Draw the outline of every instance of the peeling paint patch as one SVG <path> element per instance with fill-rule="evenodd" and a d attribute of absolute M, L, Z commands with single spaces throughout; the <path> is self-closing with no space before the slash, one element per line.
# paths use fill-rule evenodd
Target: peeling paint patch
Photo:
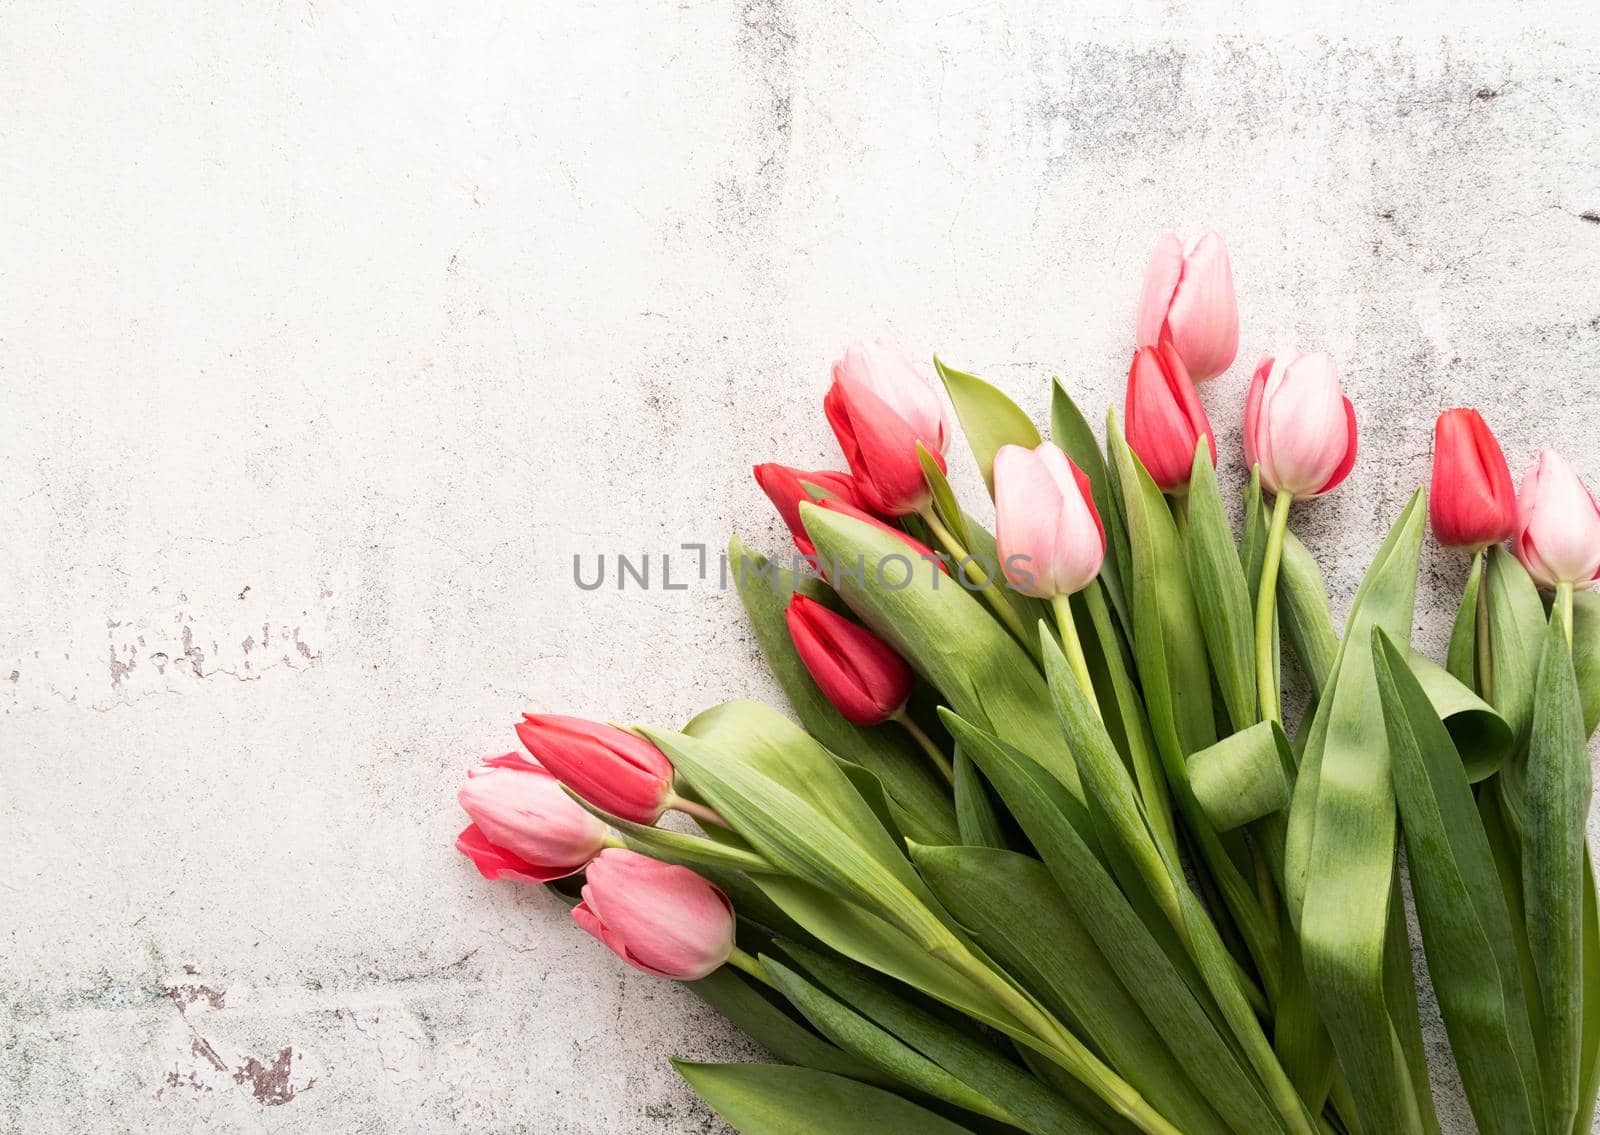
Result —
<path fill-rule="evenodd" d="M 249 1084 L 254 1098 L 265 1106 L 280 1106 L 293 1100 L 298 1093 L 310 1089 L 316 1082 L 313 1077 L 297 1090 L 290 1082 L 293 1062 L 297 1058 L 291 1046 L 285 1046 L 270 1067 L 253 1056 L 235 1071 L 233 1078 L 237 1084 Z"/>

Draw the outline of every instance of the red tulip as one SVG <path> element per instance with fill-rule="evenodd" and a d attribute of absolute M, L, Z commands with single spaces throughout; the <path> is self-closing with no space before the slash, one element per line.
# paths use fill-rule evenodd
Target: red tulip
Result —
<path fill-rule="evenodd" d="M 1553 588 L 1559 583 L 1571 583 L 1582 589 L 1600 579 L 1600 507 L 1574 470 L 1556 452 L 1545 450 L 1525 476 L 1518 499 L 1518 529 L 1513 547 L 1516 555 L 1539 585 Z"/>
<path fill-rule="evenodd" d="M 1342 391 L 1337 367 L 1327 354 L 1292 351 L 1258 363 L 1249 392 L 1245 414 L 1244 447 L 1248 464 L 1259 467 L 1262 485 L 1270 492 L 1289 492 L 1298 500 L 1327 493 L 1343 481 L 1352 469 L 1357 449 L 1356 423 L 1352 404 Z"/>
<path fill-rule="evenodd" d="M 1216 451 L 1210 424 L 1183 362 L 1171 341 L 1163 341 L 1159 347 L 1142 347 L 1135 353 L 1129 374 L 1126 403 L 1126 439 L 1157 485 L 1165 492 L 1187 489 L 1198 439 L 1205 436 L 1215 465 Z"/>
<path fill-rule="evenodd" d="M 687 982 L 705 977 L 725 964 L 734 949 L 735 916 L 731 903 L 722 891 L 688 868 L 666 864 L 626 849 L 608 848 L 589 865 L 580 903 L 571 911 L 575 922 L 629 964 L 645 973 Z"/>
<path fill-rule="evenodd" d="M 652 824 L 677 801 L 673 793 L 673 766 L 660 750 L 638 736 L 609 725 L 558 715 L 526 715 L 515 729 L 526 749 L 551 773 L 589 803 L 612 815 L 642 824 Z"/>
<path fill-rule="evenodd" d="M 1200 382 L 1226 371 L 1236 356 L 1239 332 L 1238 315 L 1228 251 L 1222 237 L 1214 231 L 1183 245 L 1173 233 L 1162 236 L 1148 266 L 1140 302 L 1136 334 L 1139 347 L 1152 347 L 1171 341 L 1193 379 Z"/>
<path fill-rule="evenodd" d="M 925 507 L 931 496 L 916 452 L 919 441 L 931 454 L 941 470 L 946 469 L 943 454 L 950 435 L 942 403 L 934 389 L 902 352 L 886 343 L 856 341 L 833 366 L 833 384 L 824 400 L 825 413 L 847 460 L 863 502 L 871 511 L 886 515 L 909 515 Z"/>
<path fill-rule="evenodd" d="M 1430 502 L 1430 518 L 1435 537 L 1442 546 L 1476 551 L 1515 535 L 1517 528 L 1517 504 L 1514 483 L 1499 444 L 1476 409 L 1450 409 L 1440 414 L 1436 422 L 1433 469 Z"/>
<path fill-rule="evenodd" d="M 799 516 L 799 503 L 814 499 L 804 486 L 811 484 L 859 510 L 865 507 L 851 474 L 835 471 L 805 471 L 774 463 L 755 465 L 753 471 L 759 485 L 771 501 L 788 527 L 799 550 L 808 558 L 815 555 L 814 545 L 806 535 Z"/>
<path fill-rule="evenodd" d="M 997 552 L 1011 587 L 1024 594 L 1045 599 L 1077 593 L 1093 581 L 1101 569 L 1106 545 L 1104 530 L 1093 501 L 1089 480 L 1054 443 L 1046 442 L 1032 450 L 1014 445 L 1001 446 L 994 460 Z"/>
<path fill-rule="evenodd" d="M 785 617 L 795 648 L 806 668 L 831 703 L 850 722 L 864 726 L 878 725 L 892 716 L 904 705 L 914 686 L 914 676 L 905 661 L 872 632 L 800 593 L 793 594 Z"/>
<path fill-rule="evenodd" d="M 458 837 L 456 848 L 470 857 L 486 879 L 509 878 L 537 884 L 576 873 L 598 854 L 607 836 L 607 825 L 577 805 L 548 771 L 512 753 L 484 760 L 484 767 L 470 770 L 468 782 L 458 793 L 458 801 L 473 821 Z"/>

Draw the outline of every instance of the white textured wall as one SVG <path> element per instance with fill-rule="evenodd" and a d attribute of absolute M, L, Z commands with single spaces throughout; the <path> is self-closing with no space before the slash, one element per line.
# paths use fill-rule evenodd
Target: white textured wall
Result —
<path fill-rule="evenodd" d="M 1600 484 L 1594 379 L 1600 356 L 1600 40 L 1589 4 L 1345 4 L 1293 17 L 1279 3 L 994 4 L 959 2 L 482 3 L 76 4 L 51 1 L 0 6 L 0 836 L 0 1127 L 8 1131 L 150 1130 L 671 1132 L 717 1128 L 665 1064 L 668 1052 L 708 1058 L 751 1051 L 690 995 L 616 965 L 540 893 L 485 884 L 453 850 L 456 780 L 473 757 L 510 746 L 509 722 L 524 708 L 673 722 L 727 695 L 769 694 L 734 598 L 711 590 L 581 593 L 569 582 L 573 553 L 657 552 L 739 531 L 775 550 L 782 537 L 746 473 L 751 462 L 834 463 L 818 402 L 833 351 L 858 331 L 881 331 L 995 380 L 1041 418 L 1052 372 L 1096 408 L 1119 394 L 1143 256 L 1161 229 L 1221 228 L 1233 244 L 1247 360 L 1205 391 L 1226 454 L 1234 454 L 1247 362 L 1284 336 L 1340 357 L 1361 419 L 1363 456 L 1347 486 L 1294 521 L 1322 553 L 1341 612 L 1380 530 L 1428 468 L 1431 418 L 1445 404 L 1480 405 L 1519 468 L 1548 440 Z M 1429 551 L 1420 631 L 1437 645 L 1464 564 Z M 1444 1084 L 1453 1132 L 1470 1124 Z"/>

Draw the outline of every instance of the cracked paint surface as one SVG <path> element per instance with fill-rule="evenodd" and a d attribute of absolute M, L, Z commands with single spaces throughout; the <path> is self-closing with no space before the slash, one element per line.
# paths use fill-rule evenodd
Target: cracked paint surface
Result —
<path fill-rule="evenodd" d="M 1121 396 L 1143 260 L 1159 232 L 1227 232 L 1244 317 L 1240 363 L 1203 391 L 1233 486 L 1245 382 L 1254 360 L 1286 339 L 1336 355 L 1361 418 L 1362 456 L 1344 488 L 1294 513 L 1342 616 L 1379 534 L 1429 467 L 1431 418 L 1446 405 L 1481 407 L 1518 469 L 1551 441 L 1600 485 L 1593 377 L 1600 368 L 1600 167 L 1594 162 L 1600 31 L 1586 5 L 1340 3 L 1301 12 L 1239 0 L 1134 3 L 1067 13 L 1059 4 L 795 0 L 480 6 L 403 13 L 361 1 L 239 9 L 11 3 L 0 17 L 0 248 L 0 824 L 11 852 L 0 860 L 0 1131 L 545 1131 L 585 1135 L 722 1130 L 665 1060 L 748 1058 L 755 1050 L 687 992 L 614 963 L 543 892 L 485 883 L 450 846 L 462 823 L 453 794 L 471 761 L 507 746 L 521 710 L 676 724 L 721 698 L 775 695 L 733 596 L 696 577 L 684 591 L 575 587 L 572 557 L 663 555 L 739 533 L 768 552 L 788 546 L 747 471 L 757 461 L 836 467 L 819 404 L 831 358 L 856 333 L 882 333 L 992 379 L 1043 422 L 1052 374 L 1093 409 Z M 1440 652 L 1465 563 L 1430 547 L 1424 558 L 1418 643 Z M 1435 1086 L 1449 1132 L 1471 1130 L 1457 1085 L 1443 1072 Z M 983 491 L 969 459 L 953 451 L 951 477 L 969 502 Z M 1434 1006 L 1423 1004 L 1434 1058 L 1446 1051 Z"/>

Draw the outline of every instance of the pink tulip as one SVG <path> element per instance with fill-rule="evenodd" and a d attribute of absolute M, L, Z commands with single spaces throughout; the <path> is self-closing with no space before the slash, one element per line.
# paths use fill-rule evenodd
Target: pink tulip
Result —
<path fill-rule="evenodd" d="M 786 612 L 786 622 L 799 657 L 826 697 L 847 720 L 862 726 L 878 725 L 894 715 L 905 703 L 914 685 L 914 676 L 905 661 L 872 632 L 799 592 L 793 594 Z"/>
<path fill-rule="evenodd" d="M 1259 467 L 1262 485 L 1270 492 L 1289 492 L 1297 499 L 1307 499 L 1328 492 L 1344 480 L 1353 466 L 1357 449 L 1357 430 L 1353 407 L 1342 391 L 1338 371 L 1331 357 L 1324 353 L 1309 354 L 1293 350 L 1264 360 L 1257 366 L 1249 392 L 1245 414 L 1244 447 L 1248 464 Z"/>
<path fill-rule="evenodd" d="M 815 550 L 800 521 L 799 503 L 814 499 L 805 487 L 809 484 L 858 509 L 864 509 L 865 505 L 850 474 L 833 471 L 806 471 L 773 463 L 754 465 L 753 472 L 759 485 L 779 512 L 800 551 L 807 557 L 814 556 Z"/>
<path fill-rule="evenodd" d="M 1436 540 L 1443 546 L 1475 551 L 1513 536 L 1517 529 L 1517 504 L 1515 487 L 1501 448 L 1479 412 L 1473 409 L 1449 409 L 1440 414 L 1436 422 L 1433 470 L 1430 498 L 1430 519 Z"/>
<path fill-rule="evenodd" d="M 1571 466 L 1552 450 L 1544 450 L 1524 478 L 1518 498 L 1518 526 L 1513 551 L 1539 585 L 1553 588 L 1559 583 L 1571 583 L 1583 589 L 1600 579 L 1600 511 L 1593 497 Z"/>
<path fill-rule="evenodd" d="M 1138 347 L 1153 347 L 1170 340 L 1194 380 L 1202 381 L 1226 371 L 1236 356 L 1239 333 L 1238 315 L 1228 251 L 1222 237 L 1212 231 L 1184 245 L 1173 233 L 1162 237 L 1151 257 L 1141 295 L 1136 333 Z"/>
<path fill-rule="evenodd" d="M 951 433 L 937 392 L 902 352 L 881 340 L 873 343 L 855 341 L 833 365 L 833 383 L 824 400 L 824 411 L 848 462 L 862 500 L 869 510 L 884 515 L 907 515 L 923 509 L 931 497 L 916 453 L 919 441 L 932 455 L 941 470 L 945 469 L 943 454 Z"/>
<path fill-rule="evenodd" d="M 620 818 L 643 824 L 654 824 L 664 810 L 677 804 L 673 791 L 673 768 L 666 755 L 646 740 L 613 726 L 560 715 L 527 715 L 516 726 L 517 735 L 527 749 L 550 772 L 590 804 Z"/>
<path fill-rule="evenodd" d="M 1125 412 L 1127 442 L 1164 493 L 1188 488 L 1195 451 L 1200 438 L 1206 438 L 1215 465 L 1216 451 L 1208 418 L 1183 363 L 1170 341 L 1164 341 L 1158 348 L 1142 347 L 1136 352 L 1129 373 Z"/>
<path fill-rule="evenodd" d="M 607 826 L 575 803 L 546 770 L 512 753 L 485 760 L 484 767 L 470 770 L 467 784 L 458 792 L 458 801 L 473 821 L 458 837 L 456 848 L 470 857 L 486 879 L 510 878 L 529 883 L 542 883 L 578 872 L 599 853 L 607 836 Z"/>
<path fill-rule="evenodd" d="M 721 890 L 687 868 L 666 864 L 629 850 L 609 847 L 589 865 L 581 901 L 572 911 L 573 920 L 629 964 L 644 972 L 669 979 L 691 981 L 706 977 L 726 963 L 734 947 L 735 916 L 730 902 Z"/>
<path fill-rule="evenodd" d="M 1087 586 L 1099 573 L 1105 550 L 1105 533 L 1092 499 L 1089 480 L 1056 445 L 1046 442 L 1031 450 L 1015 445 L 1004 445 L 997 453 L 994 466 L 997 546 L 1002 568 L 1013 589 L 1040 599 L 1073 594 Z"/>

